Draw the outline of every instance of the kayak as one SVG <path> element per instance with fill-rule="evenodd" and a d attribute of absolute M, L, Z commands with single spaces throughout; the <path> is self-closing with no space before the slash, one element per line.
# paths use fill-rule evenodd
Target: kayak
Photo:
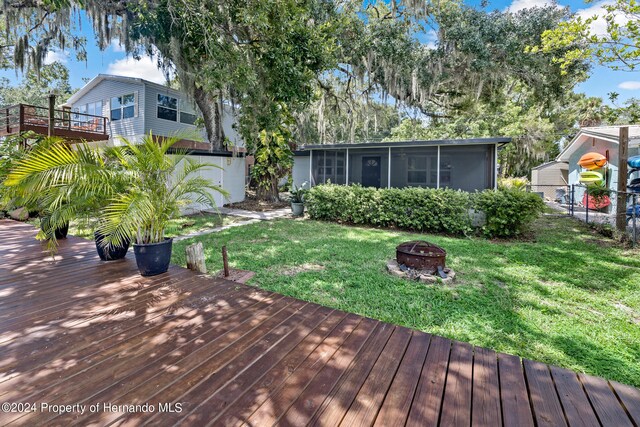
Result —
<path fill-rule="evenodd" d="M 583 155 L 578 162 L 578 165 L 588 170 L 592 170 L 597 169 L 603 167 L 607 164 L 607 158 L 603 155 L 599 153 L 594 152 L 590 152 Z"/>
<path fill-rule="evenodd" d="M 627 216 L 632 217 L 633 215 L 633 210 L 634 212 L 633 206 L 629 206 L 627 209 L 626 214 Z M 636 216 L 640 221 L 640 205 L 636 205 L 635 208 L 635 212 Z"/>
<path fill-rule="evenodd" d="M 593 171 L 584 171 L 586 172 L 581 172 L 580 175 L 579 181 L 582 183 L 589 183 L 600 184 L 603 182 L 604 178 L 602 173 Z"/>
<path fill-rule="evenodd" d="M 630 157 L 628 160 L 628 166 L 631 168 L 640 168 L 640 155 L 638 155 L 636 156 Z"/>
<path fill-rule="evenodd" d="M 605 195 L 599 197 L 587 196 L 585 192 L 582 202 L 583 206 L 587 206 L 588 209 L 597 210 L 604 208 L 610 205 L 611 203 L 609 196 Z"/>

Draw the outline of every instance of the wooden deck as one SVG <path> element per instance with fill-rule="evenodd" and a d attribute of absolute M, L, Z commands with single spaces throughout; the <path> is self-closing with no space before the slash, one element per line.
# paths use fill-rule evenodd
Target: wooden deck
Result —
<path fill-rule="evenodd" d="M 173 266 L 167 274 L 151 278 L 138 277 L 131 253 L 125 261 L 99 262 L 92 243 L 74 237 L 62 242 L 59 258 L 53 262 L 35 239 L 33 227 L 0 219 L 0 401 L 31 405 L 22 412 L 0 412 L 0 424 L 23 425 L 203 425 L 366 426 L 374 425 L 451 426 L 636 426 L 640 424 L 640 390 L 635 388 L 454 341 L 354 315 L 223 280 L 199 276 L 184 269 Z"/>

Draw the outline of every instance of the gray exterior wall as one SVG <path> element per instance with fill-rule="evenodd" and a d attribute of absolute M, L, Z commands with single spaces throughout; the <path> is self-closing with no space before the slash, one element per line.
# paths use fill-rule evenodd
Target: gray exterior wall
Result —
<path fill-rule="evenodd" d="M 110 98 L 133 93 L 136 97 L 137 104 L 135 109 L 136 114 L 131 118 L 114 121 L 108 120 L 108 127 L 109 135 L 116 136 L 134 137 L 145 133 L 145 84 L 140 84 L 126 83 L 121 81 L 113 80 L 104 80 L 96 85 L 94 88 L 72 104 L 72 109 L 90 103 L 102 101 L 103 105 L 103 110 L 102 115 L 110 119 Z"/>
<path fill-rule="evenodd" d="M 309 183 L 309 168 L 310 156 L 296 156 L 294 159 L 294 163 L 292 173 L 293 182 L 297 187 L 301 187 L 305 183 Z"/>
<path fill-rule="evenodd" d="M 206 140 L 206 132 L 196 126 L 160 118 L 157 114 L 157 94 L 163 94 L 188 102 L 187 97 L 179 91 L 149 82 L 131 83 L 113 79 L 104 79 L 93 88 L 71 105 L 72 109 L 82 105 L 102 101 L 103 105 L 102 113 L 104 117 L 110 118 L 110 98 L 133 93 L 136 97 L 136 117 L 114 121 L 108 120 L 108 130 L 111 137 L 120 136 L 136 140 L 151 131 L 155 135 L 168 136 L 185 132 L 193 136 L 187 139 Z M 226 105 L 222 123 L 225 136 L 235 147 L 244 147 L 244 142 L 234 126 L 237 120 L 231 107 Z M 194 110 L 198 111 L 196 106 L 192 104 Z"/>
<path fill-rule="evenodd" d="M 176 121 L 166 120 L 158 117 L 157 112 L 157 98 L 159 94 L 170 96 L 178 99 L 178 103 L 187 99 L 179 92 L 167 87 L 165 88 L 160 86 L 145 84 L 145 113 L 144 132 L 147 133 L 151 132 L 156 135 L 169 136 L 178 133 L 185 133 L 192 135 L 189 139 L 206 141 L 206 132 L 194 125 L 186 124 Z"/>

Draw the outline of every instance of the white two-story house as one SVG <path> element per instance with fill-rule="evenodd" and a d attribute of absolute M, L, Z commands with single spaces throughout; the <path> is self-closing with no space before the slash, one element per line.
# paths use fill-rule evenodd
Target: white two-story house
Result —
<path fill-rule="evenodd" d="M 213 168 L 203 173 L 215 184 L 225 189 L 230 195 L 226 198 L 215 194 L 217 206 L 243 201 L 245 196 L 245 180 L 246 170 L 243 140 L 233 126 L 235 117 L 230 107 L 226 107 L 223 116 L 223 127 L 230 149 L 226 151 L 210 151 L 203 129 L 195 125 L 198 116 L 197 107 L 180 91 L 139 78 L 99 74 L 70 98 L 62 107 L 71 110 L 71 119 L 85 123 L 74 123 L 74 127 L 84 127 L 90 130 L 92 126 L 103 126 L 98 118 L 92 120 L 90 115 L 106 117 L 108 139 L 109 144 L 118 145 L 123 137 L 131 141 L 138 140 L 150 132 L 155 136 L 172 136 L 178 133 L 187 136 L 177 145 L 190 150 L 190 156 L 201 162 L 211 163 L 219 166 L 223 169 Z"/>

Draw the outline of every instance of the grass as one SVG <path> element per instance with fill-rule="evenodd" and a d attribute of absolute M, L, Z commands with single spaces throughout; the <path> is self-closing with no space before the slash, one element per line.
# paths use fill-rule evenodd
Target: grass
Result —
<path fill-rule="evenodd" d="M 195 241 L 204 242 L 208 269 L 214 271 L 221 268 L 220 246 L 227 244 L 231 267 L 252 270 L 257 273 L 251 284 L 271 291 L 504 352 L 639 386 L 640 378 L 640 252 L 623 249 L 572 219 L 546 216 L 534 223 L 535 240 L 526 241 L 497 242 L 480 239 L 455 238 L 437 235 L 420 235 L 405 232 L 351 227 L 328 223 L 285 219 L 248 225 L 177 243 L 173 251 L 175 263 L 185 265 L 184 246 Z M 426 239 L 448 250 L 447 264 L 458 273 L 455 286 L 425 285 L 392 277 L 385 272 L 385 261 L 395 256 L 395 246 L 401 242 L 418 238 Z"/>
<path fill-rule="evenodd" d="M 195 232 L 227 225 L 240 221 L 247 220 L 244 218 L 234 216 L 211 213 L 200 213 L 198 214 L 182 216 L 178 218 L 170 220 L 169 224 L 165 233 L 166 237 L 174 237 L 182 235 L 186 235 Z M 70 235 L 86 238 L 93 239 L 93 232 L 89 228 L 80 226 L 79 224 L 71 223 L 69 230 Z M 27 221 L 39 228 L 39 218 L 34 218 Z"/>

